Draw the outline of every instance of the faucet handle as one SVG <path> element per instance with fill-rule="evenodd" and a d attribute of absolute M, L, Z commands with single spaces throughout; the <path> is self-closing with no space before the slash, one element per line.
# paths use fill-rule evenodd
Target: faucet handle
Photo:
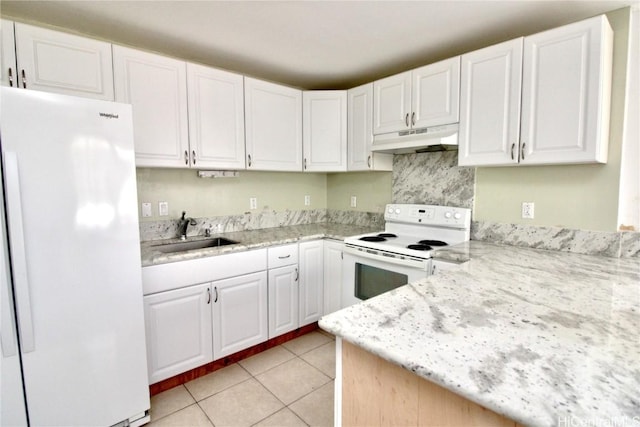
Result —
<path fill-rule="evenodd" d="M 210 228 L 206 228 L 205 231 L 205 235 L 206 237 L 210 237 L 211 235 L 211 230 Z"/>
<path fill-rule="evenodd" d="M 181 220 L 185 220 L 186 211 L 182 211 L 182 213 Z"/>

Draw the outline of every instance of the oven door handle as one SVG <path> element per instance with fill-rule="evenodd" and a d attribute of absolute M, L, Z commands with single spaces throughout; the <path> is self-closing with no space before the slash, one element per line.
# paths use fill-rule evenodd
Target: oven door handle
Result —
<path fill-rule="evenodd" d="M 383 255 L 372 254 L 368 252 L 359 250 L 346 246 L 343 248 L 343 252 L 358 257 L 370 259 L 375 260 L 381 262 L 390 263 L 402 266 L 414 268 L 419 269 L 423 271 L 428 271 L 429 262 L 430 261 L 426 259 L 421 261 L 413 260 L 401 259 L 392 257 L 388 257 Z"/>

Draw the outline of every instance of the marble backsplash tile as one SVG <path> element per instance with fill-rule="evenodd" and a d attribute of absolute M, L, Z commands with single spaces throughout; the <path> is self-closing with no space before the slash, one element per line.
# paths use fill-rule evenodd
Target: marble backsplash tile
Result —
<path fill-rule="evenodd" d="M 295 211 L 287 210 L 280 212 L 272 210 L 265 210 L 257 212 L 248 212 L 238 215 L 195 218 L 197 224 L 188 228 L 188 236 L 204 235 L 207 228 L 211 229 L 211 233 L 244 231 L 277 227 L 328 222 L 361 226 L 380 226 L 380 230 L 384 228 L 384 219 L 381 213 L 333 210 L 323 209 L 312 209 Z M 166 220 L 140 222 L 140 241 L 148 241 L 166 239 L 177 237 L 178 231 L 178 218 Z"/>
<path fill-rule="evenodd" d="M 640 233 L 634 232 L 608 232 L 581 230 L 556 227 L 530 226 L 519 224 L 508 224 L 485 221 L 479 222 L 474 220 L 471 231 L 471 239 L 515 246 L 576 253 L 614 257 L 640 257 Z"/>
<path fill-rule="evenodd" d="M 392 190 L 392 203 L 405 203 L 428 204 L 473 208 L 475 189 L 475 168 L 469 167 L 458 167 L 457 162 L 457 151 L 444 151 L 437 152 L 395 155 L 393 159 Z"/>

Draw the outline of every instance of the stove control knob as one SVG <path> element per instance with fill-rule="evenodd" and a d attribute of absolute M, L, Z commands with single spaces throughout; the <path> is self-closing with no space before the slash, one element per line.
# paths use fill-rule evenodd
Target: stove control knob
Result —
<path fill-rule="evenodd" d="M 401 212 L 400 208 L 396 208 L 395 211 L 395 213 L 399 215 Z"/>
<path fill-rule="evenodd" d="M 390 214 L 394 213 L 394 209 L 393 207 L 389 207 L 388 209 L 388 213 Z"/>
<path fill-rule="evenodd" d="M 461 213 L 457 212 L 455 213 L 454 214 L 454 218 L 457 219 L 461 219 L 462 216 Z"/>
<path fill-rule="evenodd" d="M 445 218 L 450 219 L 452 216 L 451 212 L 445 212 L 444 215 Z"/>

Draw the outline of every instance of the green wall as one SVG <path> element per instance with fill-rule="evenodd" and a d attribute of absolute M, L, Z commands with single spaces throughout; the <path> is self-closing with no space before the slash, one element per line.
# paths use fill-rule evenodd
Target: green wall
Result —
<path fill-rule="evenodd" d="M 249 197 L 257 197 L 258 210 L 270 209 L 275 211 L 313 209 L 322 209 L 327 207 L 327 174 L 239 171 L 239 176 L 235 178 L 198 178 L 196 170 L 176 169 L 137 168 L 138 203 L 151 202 L 153 217 L 141 218 L 142 221 L 172 219 L 179 217 L 183 210 L 193 217 L 202 217 L 240 214 L 249 211 Z M 158 204 L 161 200 L 169 203 L 169 216 L 158 217 Z M 311 206 L 304 206 L 304 195 L 311 195 Z"/>
<path fill-rule="evenodd" d="M 337 210 L 347 210 L 382 213 L 386 204 L 391 203 L 392 189 L 391 191 L 392 176 L 392 172 L 353 172 L 349 173 L 339 173 L 329 174 L 327 178 L 327 208 Z M 356 196 L 358 205 L 354 208 L 350 207 L 350 202 L 351 196 Z"/>
<path fill-rule="evenodd" d="M 614 33 L 613 79 L 608 163 L 603 165 L 588 165 L 528 167 L 476 168 L 476 194 L 474 214 L 474 220 L 549 226 L 560 226 L 579 229 L 609 231 L 617 231 L 618 194 L 620 175 L 621 152 L 623 133 L 629 22 L 629 7 L 607 14 Z M 535 202 L 535 220 L 521 219 L 521 202 Z"/>

